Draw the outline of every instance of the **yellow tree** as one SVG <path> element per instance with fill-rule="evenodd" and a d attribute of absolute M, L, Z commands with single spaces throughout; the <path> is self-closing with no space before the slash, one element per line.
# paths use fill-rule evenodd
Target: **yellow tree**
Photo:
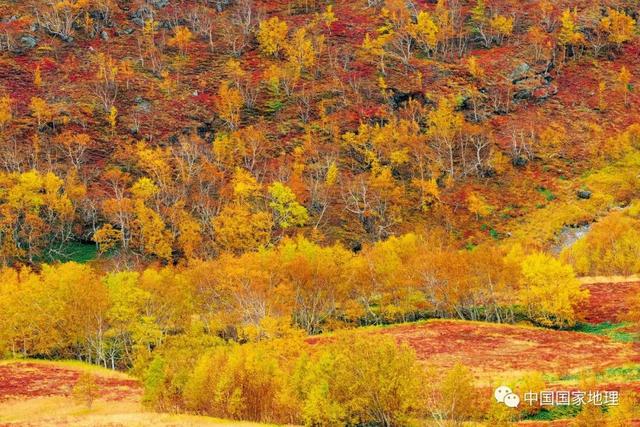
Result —
<path fill-rule="evenodd" d="M 38 97 L 31 98 L 30 107 L 32 113 L 35 117 L 37 121 L 38 127 L 41 127 L 45 123 L 49 122 L 53 117 L 52 106 L 48 104 L 46 100 Z"/>
<path fill-rule="evenodd" d="M 273 224 L 272 214 L 261 209 L 262 201 L 262 186 L 250 173 L 245 170 L 237 168 L 232 181 L 233 191 L 233 199 L 232 203 L 224 207 L 218 216 L 214 218 L 212 223 L 215 231 L 215 242 L 223 250 L 238 253 L 246 251 L 254 251 L 266 246 L 270 243 Z"/>
<path fill-rule="evenodd" d="M 345 268 L 351 255 L 347 250 L 337 245 L 330 247 L 321 247 L 299 236 L 296 240 L 286 240 L 278 249 L 278 255 L 283 262 L 282 268 L 292 301 L 293 320 L 296 325 L 310 333 L 318 333 L 323 329 L 323 325 L 346 300 L 347 292 L 345 273 Z"/>
<path fill-rule="evenodd" d="M 285 47 L 286 43 L 286 39 L 288 32 L 288 28 L 287 24 L 276 16 L 266 20 L 264 20 L 260 23 L 257 38 L 261 49 L 267 56 L 278 56 Z"/>
<path fill-rule="evenodd" d="M 462 425 L 478 414 L 479 397 L 475 387 L 473 374 L 469 368 L 457 362 L 452 368 L 443 373 L 433 369 L 427 369 L 427 376 L 433 378 L 428 382 L 426 394 L 426 403 L 432 418 L 437 425 Z"/>
<path fill-rule="evenodd" d="M 426 11 L 420 11 L 416 18 L 416 23 L 409 23 L 409 32 L 418 42 L 426 52 L 430 55 L 437 51 L 438 43 L 440 40 L 440 30 L 433 16 Z"/>
<path fill-rule="evenodd" d="M 42 77 L 40 65 L 37 65 L 35 70 L 34 73 L 34 85 L 38 88 L 40 88 L 42 85 Z"/>
<path fill-rule="evenodd" d="M 170 210 L 171 221 L 174 231 L 175 240 L 177 247 L 182 253 L 185 258 L 190 259 L 198 257 L 202 254 L 203 247 L 202 228 L 199 222 L 191 213 L 186 210 L 184 201 L 179 201 Z"/>
<path fill-rule="evenodd" d="M 215 100 L 215 107 L 219 116 L 227 125 L 231 129 L 236 129 L 240 125 L 241 113 L 244 102 L 241 92 L 228 81 L 223 81 L 219 87 L 218 94 Z"/>
<path fill-rule="evenodd" d="M 460 136 L 464 122 L 464 118 L 462 114 L 454 110 L 454 100 L 444 97 L 439 100 L 437 108 L 428 114 L 428 135 L 434 143 L 435 149 L 443 166 L 447 168 L 451 179 L 456 178 L 456 152 L 458 147 Z"/>
<path fill-rule="evenodd" d="M 539 60 L 545 56 L 548 56 L 550 50 L 551 44 L 550 38 L 548 34 L 541 26 L 537 25 L 532 25 L 529 29 L 527 33 L 527 40 L 529 43 L 533 52 L 533 56 L 535 61 Z"/>
<path fill-rule="evenodd" d="M 294 226 L 301 226 L 307 223 L 309 218 L 307 210 L 296 200 L 296 196 L 289 187 L 280 182 L 274 182 L 268 189 L 271 200 L 269 205 L 273 210 L 275 219 L 278 226 L 284 229 Z"/>
<path fill-rule="evenodd" d="M 482 78 L 484 75 L 484 70 L 483 70 L 478 62 L 478 58 L 477 57 L 472 55 L 468 58 L 467 63 L 467 68 L 472 77 L 478 80 Z"/>
<path fill-rule="evenodd" d="M 117 98 L 119 91 L 118 81 L 119 67 L 118 63 L 109 55 L 100 52 L 93 59 L 97 70 L 96 71 L 94 83 L 94 92 L 101 102 L 105 112 L 110 114 Z"/>
<path fill-rule="evenodd" d="M 619 74 L 618 75 L 617 79 L 619 86 L 619 90 L 623 95 L 624 102 L 625 106 L 628 106 L 628 100 L 629 94 L 632 89 L 631 83 L 632 77 L 631 73 L 626 66 L 622 66 Z"/>
<path fill-rule="evenodd" d="M 356 337 L 340 336 L 331 344 L 309 358 L 304 358 L 298 364 L 296 374 L 292 375 L 296 392 L 302 397 L 303 404 L 301 410 L 304 423 L 308 425 L 348 425 L 358 423 L 374 425 L 410 425 L 412 418 L 421 417 L 423 385 L 429 383 L 423 370 L 417 362 L 414 351 L 406 345 L 399 346 L 390 338 L 375 334 L 365 337 Z"/>
<path fill-rule="evenodd" d="M 76 134 L 70 131 L 65 131 L 54 138 L 54 142 L 60 147 L 71 162 L 71 163 L 77 171 L 84 162 L 87 149 L 91 148 L 93 141 L 91 137 L 87 134 L 83 133 Z"/>
<path fill-rule="evenodd" d="M 241 203 L 237 203 L 226 206 L 213 220 L 213 224 L 215 232 L 215 243 L 223 250 L 238 253 L 256 250 L 269 244 L 273 225 L 273 220 L 270 213 L 262 211 L 253 212 L 247 204 Z"/>
<path fill-rule="evenodd" d="M 51 34 L 60 38 L 66 42 L 70 42 L 73 40 L 74 26 L 80 17 L 84 15 L 86 10 L 90 5 L 90 0 L 55 0 L 46 2 L 37 9 L 37 15 L 38 23 Z"/>
<path fill-rule="evenodd" d="M 147 178 L 141 178 L 132 186 L 131 191 L 134 197 L 134 210 L 135 214 L 134 229 L 134 236 L 139 240 L 141 248 L 144 254 L 154 255 L 162 259 L 167 260 L 171 259 L 172 253 L 171 237 L 160 215 L 150 208 L 146 206 L 146 202 L 157 194 L 158 189 L 152 181 Z"/>
<path fill-rule="evenodd" d="M 303 27 L 296 30 L 291 39 L 285 46 L 286 55 L 290 63 L 296 68 L 298 73 L 308 69 L 314 65 L 316 61 L 316 57 L 319 53 L 318 46 L 314 46 L 313 40 L 311 38 L 307 33 L 306 29 Z"/>
<path fill-rule="evenodd" d="M 111 224 L 107 223 L 101 227 L 93 234 L 92 239 L 98 246 L 98 250 L 100 254 L 104 254 L 114 249 L 117 245 L 117 244 L 123 240 L 123 232 L 114 228 Z"/>
<path fill-rule="evenodd" d="M 640 220 L 622 212 L 614 212 L 593 225 L 586 236 L 582 238 L 561 253 L 561 259 L 572 264 L 580 275 L 629 275 L 640 273 Z M 637 205 L 632 205 L 631 209 L 637 209 Z"/>
<path fill-rule="evenodd" d="M 176 47 L 179 49 L 181 55 L 185 55 L 191 43 L 193 38 L 193 34 L 187 27 L 183 26 L 177 26 L 175 29 L 175 33 L 173 37 L 169 39 L 168 44 L 169 46 Z"/>
<path fill-rule="evenodd" d="M 35 170 L 23 173 L 0 174 L 0 228 L 3 232 L 0 236 L 0 245 L 3 250 L 2 256 L 5 263 L 16 257 L 22 257 L 26 255 L 30 263 L 45 247 L 53 251 L 54 245 L 62 245 L 73 236 L 71 224 L 75 218 L 75 208 L 66 191 L 64 181 L 52 173 L 41 174 Z"/>
<path fill-rule="evenodd" d="M 372 38 L 367 32 L 363 41 L 362 50 L 366 55 L 372 58 L 376 58 L 378 63 L 378 68 L 383 75 L 386 74 L 385 63 L 386 51 L 384 47 L 389 41 L 393 34 L 389 32 L 388 33 L 384 33 Z"/>
<path fill-rule="evenodd" d="M 491 18 L 489 25 L 492 30 L 495 34 L 495 37 L 494 37 L 498 44 L 502 43 L 504 39 L 512 34 L 513 30 L 514 23 L 513 18 L 508 18 L 502 15 L 498 14 Z"/>
<path fill-rule="evenodd" d="M 526 256 L 521 262 L 522 276 L 522 284 L 519 294 L 519 298 L 530 319 L 539 324 L 550 327 L 567 328 L 572 327 L 578 319 L 576 309 L 588 296 L 588 291 L 581 289 L 581 284 L 576 278 L 573 268 L 544 253 L 539 252 Z"/>
<path fill-rule="evenodd" d="M 558 36 L 558 43 L 565 48 L 565 57 L 568 49 L 571 54 L 575 54 L 575 48 L 582 46 L 585 42 L 585 36 L 580 32 L 576 22 L 578 17 L 577 9 L 572 10 L 567 9 L 562 13 L 561 20 L 561 27 Z"/>
<path fill-rule="evenodd" d="M 600 26 L 608 35 L 608 41 L 617 45 L 618 47 L 624 43 L 632 40 L 635 36 L 636 23 L 634 19 L 626 14 L 624 11 L 618 11 L 610 7 L 607 11 L 607 16 L 603 17 L 600 22 Z"/>
<path fill-rule="evenodd" d="M 471 192 L 467 197 L 467 203 L 468 209 L 471 213 L 475 214 L 477 219 L 484 217 L 490 214 L 492 210 L 492 208 L 481 195 L 475 192 Z"/>
<path fill-rule="evenodd" d="M 10 97 L 5 95 L 0 100 L 0 128 L 4 129 L 7 124 L 12 120 L 13 116 L 12 109 L 11 104 L 12 106 L 12 101 Z"/>

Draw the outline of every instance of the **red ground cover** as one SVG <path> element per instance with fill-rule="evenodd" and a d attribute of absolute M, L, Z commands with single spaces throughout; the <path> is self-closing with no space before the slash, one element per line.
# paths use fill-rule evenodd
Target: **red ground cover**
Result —
<path fill-rule="evenodd" d="M 574 371 L 591 369 L 600 370 L 609 367 L 640 362 L 640 352 L 630 344 L 614 342 L 605 337 L 582 333 L 559 331 L 515 325 L 505 325 L 475 322 L 449 321 L 431 321 L 425 323 L 394 326 L 379 330 L 380 333 L 392 335 L 400 342 L 405 342 L 415 349 L 420 360 L 438 367 L 448 368 L 459 362 L 469 366 L 478 374 L 497 375 L 514 371 L 539 371 L 562 374 Z"/>
<path fill-rule="evenodd" d="M 79 370 L 55 365 L 25 362 L 0 364 L 0 401 L 23 397 L 27 398 L 51 396 L 69 396 L 81 373 Z M 111 400 L 137 399 L 142 392 L 138 382 L 130 379 L 104 376 L 97 374 L 95 378 L 96 383 L 100 390 L 99 394 L 102 399 Z"/>
<path fill-rule="evenodd" d="M 586 322 L 594 324 L 605 322 L 615 323 L 620 322 L 625 314 L 628 310 L 628 298 L 634 294 L 640 293 L 640 282 L 624 282 L 620 283 L 602 283 L 585 285 L 584 287 L 590 291 L 590 297 L 586 303 L 580 308 L 580 312 Z"/>

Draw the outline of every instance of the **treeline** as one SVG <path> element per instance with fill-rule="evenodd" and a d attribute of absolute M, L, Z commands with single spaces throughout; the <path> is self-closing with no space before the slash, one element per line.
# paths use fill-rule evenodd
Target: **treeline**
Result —
<path fill-rule="evenodd" d="M 179 410 L 234 419 L 327 426 L 362 425 L 394 426 L 415 424 L 419 419 L 430 418 L 459 422 L 484 418 L 489 409 L 489 399 L 480 399 L 481 395 L 474 387 L 474 378 L 469 369 L 459 365 L 445 373 L 426 370 L 417 361 L 414 351 L 406 346 L 398 346 L 393 338 L 372 334 L 366 336 L 338 335 L 325 342 L 310 345 L 294 336 L 265 342 L 240 345 L 201 340 L 200 332 L 193 330 L 191 334 L 169 342 L 155 355 L 143 374 L 146 392 L 144 401 L 162 410 Z M 504 418 L 511 419 L 515 414 L 502 411 Z"/>
<path fill-rule="evenodd" d="M 436 369 L 418 362 L 414 351 L 406 345 L 398 345 L 393 338 L 370 331 L 338 333 L 311 343 L 302 341 L 295 333 L 271 341 L 245 344 L 226 343 L 216 339 L 204 339 L 202 330 L 194 327 L 188 334 L 168 340 L 156 353 L 142 374 L 145 386 L 145 402 L 161 410 L 176 410 L 236 419 L 321 426 L 369 425 L 373 426 L 464 425 L 471 423 L 493 426 L 510 426 L 512 422 L 536 415 L 542 409 L 538 406 L 522 404 L 515 410 L 494 401 L 491 388 L 479 388 L 472 370 L 460 364 L 454 364 L 448 369 Z M 585 404 L 571 425 L 618 427 L 629 425 L 637 412 L 637 400 L 631 392 L 621 395 L 619 404 L 606 407 Z M 547 389 L 542 373 L 531 372 L 507 383 L 521 396 L 530 391 Z M 594 387 L 594 376 L 581 375 L 580 387 Z"/>
<path fill-rule="evenodd" d="M 508 251 L 490 246 L 461 251 L 448 245 L 445 236 L 438 234 L 423 236 L 409 234 L 365 247 L 357 254 L 338 245 L 323 247 L 302 238 L 284 240 L 276 247 L 236 256 L 228 253 L 212 261 L 191 261 L 188 265 L 152 267 L 139 271 L 100 273 L 90 266 L 73 263 L 42 266 L 41 270 L 6 268 L 0 271 L 0 351 L 7 354 L 30 356 L 73 357 L 112 367 L 131 367 L 138 358 L 145 358 L 168 337 L 184 334 L 196 321 L 208 334 L 239 342 L 256 341 L 276 336 L 278 328 L 296 327 L 312 334 L 348 326 L 407 321 L 429 317 L 447 317 L 504 322 L 526 319 L 540 325 L 562 328 L 571 327 L 576 321 L 575 307 L 585 298 L 570 266 L 540 252 L 526 252 L 518 245 Z"/>

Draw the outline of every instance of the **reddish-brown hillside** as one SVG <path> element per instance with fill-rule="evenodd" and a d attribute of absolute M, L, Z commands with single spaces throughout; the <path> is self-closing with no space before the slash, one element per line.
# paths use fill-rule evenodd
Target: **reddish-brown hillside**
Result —
<path fill-rule="evenodd" d="M 501 375 L 510 376 L 529 371 L 537 371 L 560 374 L 592 369 L 597 370 L 632 363 L 640 362 L 640 352 L 630 344 L 613 342 L 609 338 L 576 332 L 556 331 L 526 326 L 491 324 L 487 323 L 443 320 L 416 324 L 401 325 L 380 329 L 379 333 L 393 335 L 398 341 L 407 343 L 416 350 L 418 356 L 425 364 L 445 368 L 451 367 L 457 363 L 462 363 L 469 366 L 480 376 L 485 379 L 499 379 Z"/>

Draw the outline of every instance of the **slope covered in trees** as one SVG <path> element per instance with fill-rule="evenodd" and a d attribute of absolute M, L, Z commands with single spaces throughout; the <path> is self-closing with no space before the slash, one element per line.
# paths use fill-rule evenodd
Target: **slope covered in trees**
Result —
<path fill-rule="evenodd" d="M 563 201 L 576 198 L 581 176 L 629 153 L 639 144 L 634 81 L 638 71 L 635 2 L 618 0 L 590 2 L 506 1 L 372 2 L 144 1 L 2 2 L 2 103 L 3 213 L 2 254 L 5 263 L 34 262 L 34 257 L 59 252 L 69 241 L 98 242 L 102 251 L 134 263 L 155 258 L 166 262 L 250 251 L 301 231 L 321 243 L 341 242 L 350 248 L 420 228 L 446 228 L 463 246 L 508 236 L 522 219 Z M 576 221 L 589 221 L 610 207 L 631 201 L 632 190 L 603 203 L 606 193 L 592 194 L 598 207 Z M 51 194 L 46 200 L 33 194 Z"/>

